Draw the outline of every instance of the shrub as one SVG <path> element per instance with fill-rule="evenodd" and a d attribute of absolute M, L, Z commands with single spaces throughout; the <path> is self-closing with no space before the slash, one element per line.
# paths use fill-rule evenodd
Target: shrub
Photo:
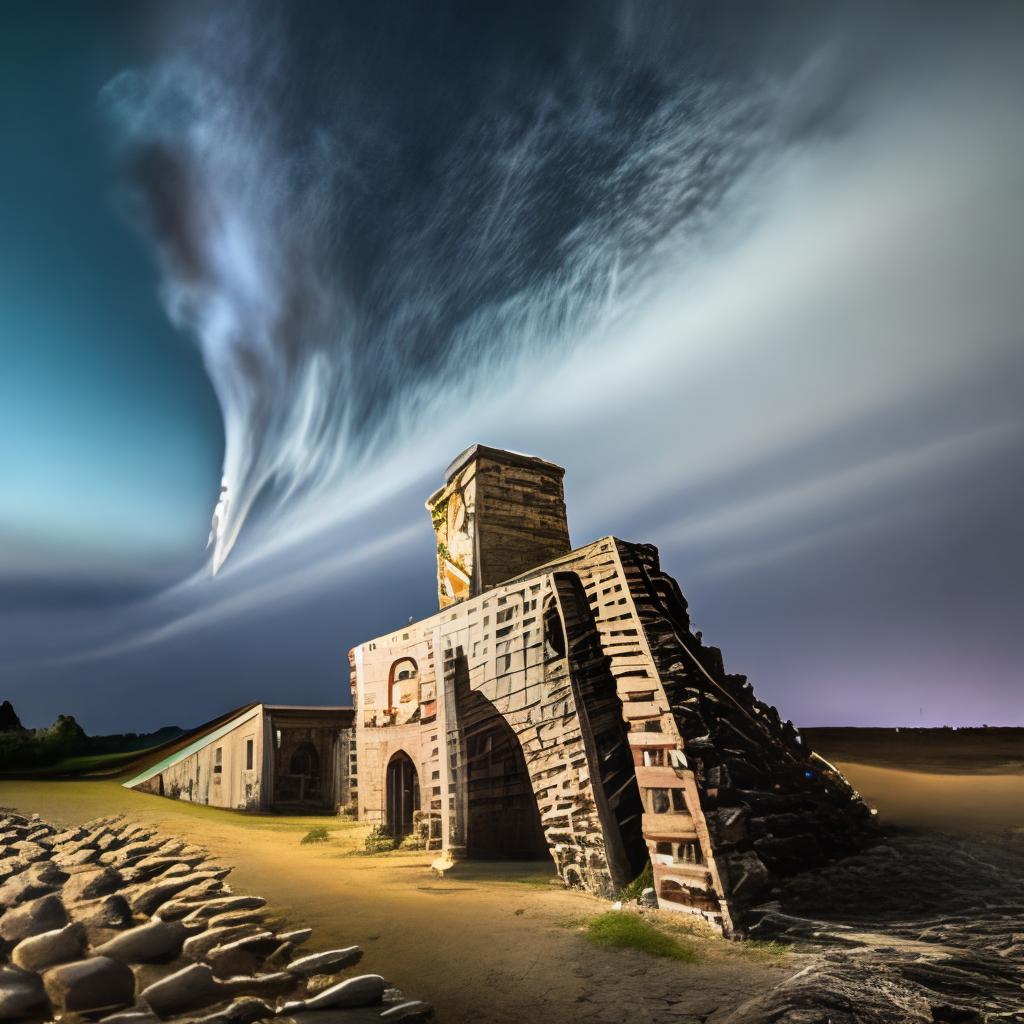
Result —
<path fill-rule="evenodd" d="M 377 826 L 367 836 L 365 842 L 365 848 L 367 853 L 377 853 L 390 851 L 395 848 L 395 838 L 384 828 Z"/>
<path fill-rule="evenodd" d="M 649 861 L 639 876 L 618 892 L 618 899 L 624 902 L 629 902 L 640 898 L 644 889 L 654 887 L 653 869 Z"/>
<path fill-rule="evenodd" d="M 316 826 L 309 831 L 301 840 L 301 844 L 321 843 L 328 842 L 330 837 L 326 826 Z"/>
<path fill-rule="evenodd" d="M 587 941 L 596 946 L 605 947 L 634 948 L 650 954 L 662 956 L 688 963 L 694 963 L 698 959 L 695 951 L 654 927 L 637 914 L 620 911 L 610 911 L 590 921 L 586 934 Z"/>

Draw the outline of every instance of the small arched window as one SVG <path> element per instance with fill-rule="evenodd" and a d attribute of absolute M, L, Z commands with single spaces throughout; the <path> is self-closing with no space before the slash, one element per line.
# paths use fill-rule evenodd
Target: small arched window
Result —
<path fill-rule="evenodd" d="M 398 661 L 392 666 L 393 680 L 404 680 L 417 677 L 418 672 L 418 668 L 414 660 L 407 658 Z"/>
<path fill-rule="evenodd" d="M 388 696 L 388 710 L 396 707 L 398 703 L 407 702 L 413 699 L 415 688 L 410 686 L 410 681 L 415 681 L 418 676 L 418 665 L 412 658 L 401 658 L 393 663 L 389 673 Z M 395 695 L 396 684 L 403 684 L 398 687 L 401 692 Z"/>

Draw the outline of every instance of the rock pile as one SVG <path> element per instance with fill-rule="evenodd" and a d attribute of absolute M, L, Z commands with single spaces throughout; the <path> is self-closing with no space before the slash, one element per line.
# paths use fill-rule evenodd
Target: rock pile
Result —
<path fill-rule="evenodd" d="M 938 835 L 891 832 L 882 846 L 789 881 L 775 892 L 776 900 L 758 909 L 760 920 L 750 928 L 752 936 L 780 940 L 800 951 L 820 953 L 813 963 L 762 997 L 737 1009 L 722 1024 L 905 1024 L 941 1022 L 960 1024 L 1020 1024 L 1024 1019 L 1024 852 L 1017 843 L 987 843 Z"/>
<path fill-rule="evenodd" d="M 103 819 L 61 832 L 38 819 L 7 812 L 0 819 L 0 1020 L 36 1022 L 69 1018 L 113 1024 L 193 1024 L 249 1024 L 279 1016 L 297 1021 L 314 1011 L 344 1011 L 344 1021 L 399 1021 L 416 1024 L 433 1016 L 429 1003 L 406 1000 L 379 975 L 341 976 L 363 958 L 359 946 L 296 957 L 297 949 L 312 936 L 309 928 L 277 934 L 265 921 L 263 898 L 234 894 L 224 880 L 233 868 L 209 860 L 205 850 L 121 819 Z"/>

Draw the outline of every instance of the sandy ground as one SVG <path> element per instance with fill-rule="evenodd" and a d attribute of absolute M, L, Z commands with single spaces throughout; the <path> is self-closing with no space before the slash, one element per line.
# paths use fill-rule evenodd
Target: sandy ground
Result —
<path fill-rule="evenodd" d="M 900 770 L 840 761 L 837 765 L 870 806 L 877 809 L 881 823 L 932 829 L 955 834 L 994 833 L 1002 834 L 1014 830 L 1024 830 L 1024 774 L 942 774 Z"/>
<path fill-rule="evenodd" d="M 779 956 L 716 939 L 693 939 L 701 960 L 688 965 L 629 950 L 596 950 L 567 922 L 604 912 L 610 905 L 593 897 L 549 884 L 554 872 L 549 863 L 465 864 L 439 880 L 428 868 L 433 855 L 400 852 L 372 857 L 356 854 L 367 828 L 344 820 L 256 817 L 180 803 L 128 791 L 111 782 L 0 782 L 0 803 L 63 825 L 120 812 L 197 843 L 236 867 L 229 880 L 234 891 L 259 893 L 288 921 L 315 927 L 309 950 L 357 944 L 367 951 L 360 969 L 382 974 L 410 997 L 432 1001 L 442 1024 L 483 1021 L 507 1024 L 585 1021 L 713 1022 L 745 1001 L 772 988 L 803 965 L 801 956 Z M 332 841 L 319 847 L 298 842 L 313 824 L 328 824 Z M 658 912 L 675 921 L 680 915 Z"/>
<path fill-rule="evenodd" d="M 608 903 L 549 884 L 554 872 L 549 863 L 463 864 L 440 880 L 428 868 L 433 855 L 398 852 L 374 857 L 359 854 L 367 827 L 343 819 L 257 817 L 166 800 L 126 790 L 111 781 L 48 782 L 0 782 L 0 803 L 63 825 L 119 812 L 200 844 L 236 867 L 230 881 L 235 891 L 262 894 L 287 922 L 315 927 L 310 950 L 358 943 L 366 952 L 362 969 L 382 974 L 410 997 L 431 1000 L 442 1024 L 482 1021 L 505 1022 L 640 1021 L 714 1024 L 747 1000 L 765 993 L 806 965 L 806 955 L 775 956 L 723 940 L 693 938 L 700 960 L 695 965 L 669 961 L 631 950 L 598 950 L 588 945 L 579 930 L 564 924 L 608 910 Z M 953 834 L 1003 837 L 1024 836 L 1024 775 L 921 773 L 843 762 L 839 766 L 886 825 L 910 825 Z M 332 840 L 321 846 L 299 844 L 310 826 L 327 824 Z M 658 916 L 677 923 L 680 915 L 660 911 Z"/>

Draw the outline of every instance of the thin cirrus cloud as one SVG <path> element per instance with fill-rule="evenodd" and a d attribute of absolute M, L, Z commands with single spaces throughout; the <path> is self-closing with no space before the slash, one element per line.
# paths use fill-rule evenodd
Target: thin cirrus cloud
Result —
<path fill-rule="evenodd" d="M 727 183 L 697 217 L 657 225 L 658 196 L 677 204 L 672 160 L 692 172 L 685 130 L 658 136 L 678 108 L 666 102 L 608 190 L 599 187 L 562 243 L 570 256 L 552 277 L 505 259 L 531 252 L 520 230 L 552 188 L 544 160 L 554 100 L 487 165 L 491 204 L 471 195 L 464 260 L 437 243 L 456 200 L 442 189 L 411 235 L 414 208 L 402 207 L 400 246 L 373 264 L 381 279 L 357 282 L 376 301 L 366 337 L 356 331 L 359 289 L 329 291 L 331 260 L 316 265 L 299 229 L 313 213 L 335 215 L 315 188 L 283 226 L 290 249 L 271 251 L 283 197 L 294 167 L 271 148 L 273 133 L 255 141 L 270 177 L 232 194 L 221 171 L 247 165 L 250 121 L 233 122 L 233 82 L 198 125 L 224 122 L 228 130 L 187 139 L 219 207 L 198 237 L 211 242 L 200 278 L 183 277 L 171 262 L 171 313 L 197 332 L 221 399 L 230 443 L 226 466 L 243 495 L 218 578 L 201 573 L 118 616 L 69 616 L 59 649 L 23 643 L 9 664 L 27 681 L 45 660 L 49 679 L 155 657 L 170 675 L 192 645 L 210 647 L 209 669 L 176 693 L 220 711 L 207 681 L 243 658 L 232 646 L 246 626 L 290 653 L 306 699 L 331 702 L 344 692 L 346 648 L 430 608 L 432 541 L 422 503 L 454 453 L 477 441 L 535 454 L 565 466 L 571 534 L 577 544 L 608 533 L 658 544 L 705 630 L 786 714 L 806 724 L 833 721 L 906 721 L 941 673 L 971 672 L 989 721 L 1013 714 L 1011 664 L 1020 644 L 1002 624 L 1014 602 L 1005 580 L 1023 553 L 1005 518 L 1020 487 L 1023 293 L 1017 279 L 1024 260 L 1024 132 L 1019 111 L 1021 37 L 1008 31 L 998 41 L 980 20 L 963 39 L 941 33 L 854 76 L 844 109 L 818 130 L 786 133 L 773 118 L 786 104 L 759 106 L 731 90 L 709 94 L 714 112 L 701 122 L 700 146 L 712 146 L 739 121 L 746 129 L 728 140 Z M 935 564 L 945 571 L 947 617 L 985 608 L 986 650 L 966 668 L 944 644 L 945 617 L 934 615 Z M 138 102 L 139 78 L 120 79 L 122 110 L 143 109 L 142 134 L 166 130 L 152 99 L 174 76 L 168 64 Z M 622 124 L 592 105 L 565 132 L 574 143 Z M 290 637 L 327 607 L 338 609 L 325 638 L 299 646 Z M 654 165 L 644 202 L 614 206 L 615 190 Z M 975 713 L 949 682 L 939 713 L 967 723 Z M 247 686 L 280 691 L 271 662 L 248 665 Z M 820 70 L 788 82 L 812 90 L 833 62 L 827 46 L 811 63 Z M 511 294 L 484 295 L 473 275 L 516 278 Z M 190 102 L 200 103 L 217 82 L 206 70 L 185 82 Z M 339 170 L 344 194 L 365 141 L 356 133 Z M 450 334 L 432 349 L 410 344 L 424 322 Z M 471 161 L 447 169 L 467 189 L 482 167 Z M 276 322 L 284 298 L 305 303 L 300 321 Z M 795 618 L 813 643 L 789 644 L 786 624 Z M 879 639 L 870 653 L 851 641 L 869 630 Z M 162 725 L 164 698 L 154 693 L 151 714 Z M 216 143 L 242 139 L 240 149 L 220 155 Z M 628 244 L 641 236 L 651 243 L 639 258 Z M 827 678 L 858 681 L 843 688 L 816 684 Z M 363 403 L 358 431 L 350 412 Z"/>

